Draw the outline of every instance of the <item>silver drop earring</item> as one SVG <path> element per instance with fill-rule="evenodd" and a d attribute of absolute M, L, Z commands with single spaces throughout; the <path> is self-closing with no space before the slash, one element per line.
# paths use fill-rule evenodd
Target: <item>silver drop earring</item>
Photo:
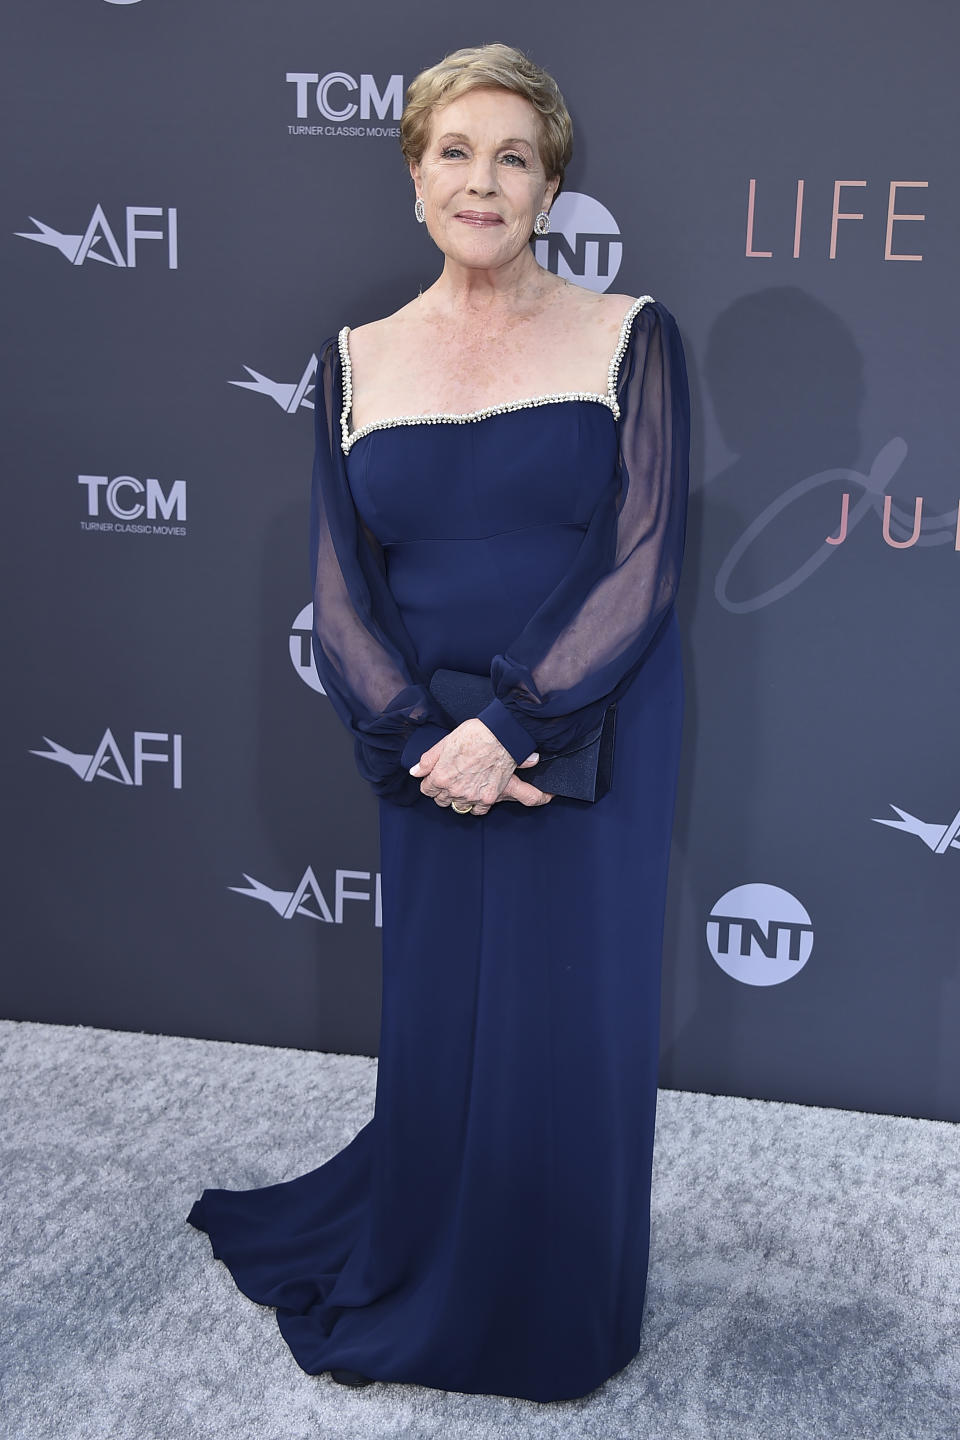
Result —
<path fill-rule="evenodd" d="M 419 223 L 424 223 L 425 219 L 425 208 L 423 200 L 419 195 L 415 202 L 415 214 L 416 218 Z"/>
<path fill-rule="evenodd" d="M 548 234 L 550 230 L 550 221 L 549 214 L 542 210 L 536 216 L 534 224 L 534 231 L 539 236 L 544 236 Z"/>

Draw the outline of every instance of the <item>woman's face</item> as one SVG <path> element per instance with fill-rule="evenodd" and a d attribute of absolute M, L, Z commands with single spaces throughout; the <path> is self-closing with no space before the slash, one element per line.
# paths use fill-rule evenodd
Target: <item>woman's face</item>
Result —
<path fill-rule="evenodd" d="M 559 180 L 546 177 L 538 152 L 537 113 L 526 99 L 501 88 L 478 88 L 432 111 L 429 139 L 421 161 L 409 166 L 418 193 L 424 201 L 428 231 L 441 250 L 449 257 L 469 267 L 492 268 L 511 261 L 528 243 L 537 212 L 549 208 Z"/>

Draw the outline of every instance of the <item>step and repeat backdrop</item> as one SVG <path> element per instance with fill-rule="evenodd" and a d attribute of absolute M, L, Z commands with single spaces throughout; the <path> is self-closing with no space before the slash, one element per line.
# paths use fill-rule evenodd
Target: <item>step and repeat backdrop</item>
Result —
<path fill-rule="evenodd" d="M 686 570 L 680 599 L 688 698 L 665 948 L 662 1083 L 675 1087 L 960 1120 L 960 885 L 958 327 L 957 16 L 932 0 L 815 0 L 798 10 L 754 0 L 682 0 L 658 6 L 489 3 L 467 14 L 429 0 L 411 7 L 241 0 L 14 0 L 7 10 L 3 94 L 12 146 L 4 194 L 6 476 L 4 482 L 6 934 L 0 1012 L 22 1018 L 375 1054 L 378 1040 L 380 904 L 377 810 L 311 664 L 307 533 L 316 353 L 326 335 L 390 312 L 436 278 L 442 258 L 413 216 L 413 191 L 397 142 L 404 89 L 416 72 L 457 47 L 499 39 L 523 48 L 557 77 L 574 117 L 576 151 L 539 263 L 593 289 L 655 295 L 678 316 L 690 364 L 695 435 Z"/>

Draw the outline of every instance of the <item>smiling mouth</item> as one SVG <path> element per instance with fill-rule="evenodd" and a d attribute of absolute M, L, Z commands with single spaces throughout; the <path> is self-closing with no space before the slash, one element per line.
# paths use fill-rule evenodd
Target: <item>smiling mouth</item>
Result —
<path fill-rule="evenodd" d="M 465 211 L 456 213 L 455 218 L 462 220 L 466 223 L 478 226 L 488 226 L 502 224 L 502 218 L 495 212 L 482 212 Z"/>

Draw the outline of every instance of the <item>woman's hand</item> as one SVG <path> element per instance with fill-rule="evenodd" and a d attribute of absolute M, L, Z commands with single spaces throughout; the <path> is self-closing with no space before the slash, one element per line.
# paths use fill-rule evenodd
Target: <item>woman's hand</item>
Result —
<path fill-rule="evenodd" d="M 484 815 L 499 800 L 512 799 L 530 807 L 548 803 L 553 796 L 521 780 L 515 770 L 535 764 L 540 756 L 535 751 L 517 766 L 510 754 L 482 721 L 473 718 L 462 723 L 447 736 L 424 752 L 419 762 L 411 768 L 410 774 L 421 779 L 420 791 L 444 808 L 454 801 L 461 805 L 471 803 L 473 815 Z"/>

